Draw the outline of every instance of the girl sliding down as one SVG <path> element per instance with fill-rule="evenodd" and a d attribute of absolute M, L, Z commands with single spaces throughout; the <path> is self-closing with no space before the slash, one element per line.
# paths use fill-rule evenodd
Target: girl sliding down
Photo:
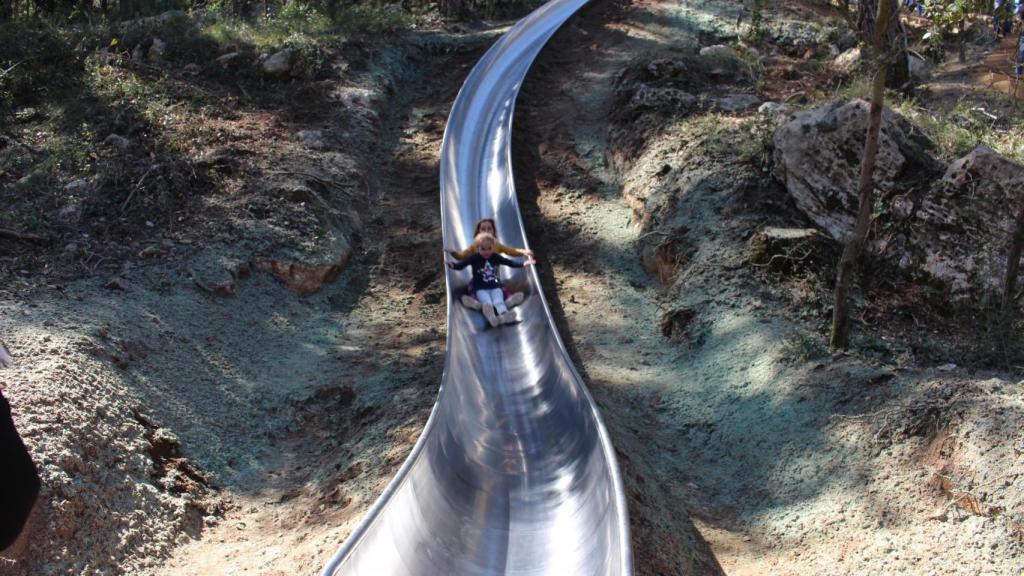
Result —
<path fill-rule="evenodd" d="M 447 262 L 448 267 L 459 270 L 471 265 L 473 274 L 472 285 L 485 317 L 490 325 L 495 328 L 499 323 L 507 323 L 513 321 L 513 316 L 508 310 L 498 275 L 498 266 L 502 265 L 518 268 L 535 264 L 531 256 L 523 263 L 507 259 L 494 251 L 496 243 L 492 234 L 480 233 L 474 239 L 475 252 L 457 262 Z"/>
<path fill-rule="evenodd" d="M 528 249 L 521 249 L 507 246 L 497 242 L 496 224 L 493 218 L 484 218 L 477 223 L 474 232 L 474 238 L 481 233 L 490 234 L 494 239 L 493 250 L 498 253 L 513 256 L 526 256 L 532 260 L 533 252 Z M 476 251 L 476 242 L 461 252 L 450 247 L 445 247 L 445 252 L 452 255 L 456 260 L 464 260 Z M 474 296 L 471 289 L 469 293 L 461 296 L 461 301 L 466 307 L 476 310 L 481 310 L 481 303 Z M 521 303 L 524 299 L 524 295 L 521 291 L 510 295 L 504 300 L 506 307 L 510 308 Z"/>

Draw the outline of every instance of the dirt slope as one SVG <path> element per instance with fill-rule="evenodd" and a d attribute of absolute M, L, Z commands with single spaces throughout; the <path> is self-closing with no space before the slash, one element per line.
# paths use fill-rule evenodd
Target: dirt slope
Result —
<path fill-rule="evenodd" d="M 339 94 L 390 91 L 399 95 L 341 109 L 332 128 L 362 142 L 343 157 L 348 169 L 336 174 L 307 151 L 295 162 L 285 153 L 278 170 L 295 175 L 294 190 L 309 190 L 304 173 L 342 179 L 350 170 L 369 174 L 357 190 L 366 195 L 340 211 L 311 202 L 313 222 L 346 222 L 345 229 L 327 228 L 353 246 L 351 259 L 338 278 L 310 296 L 298 295 L 285 266 L 282 279 L 259 269 L 259 251 L 282 260 L 311 252 L 289 250 L 279 237 L 260 233 L 229 244 L 224 237 L 168 237 L 156 253 L 122 268 L 113 282 L 107 274 L 16 294 L 2 303 L 0 330 L 15 353 L 16 367 L 3 374 L 3 389 L 44 480 L 44 512 L 25 560 L 15 566 L 5 565 L 4 574 L 144 574 L 315 573 L 332 554 L 403 461 L 419 433 L 435 397 L 443 364 L 444 307 L 439 260 L 436 163 L 448 107 L 469 68 L 493 35 L 486 31 L 460 36 L 423 35 L 373 58 L 365 70 L 340 79 Z M 302 233 L 303 222 L 270 216 L 263 221 L 286 234 Z M 323 128 L 324 116 L 313 116 L 315 124 L 292 126 L 291 130 Z M 253 126 L 248 109 L 238 110 L 239 124 Z M 329 204 L 338 190 L 319 191 Z M 269 147 L 243 155 L 274 155 Z M 251 146 L 253 141 L 241 138 L 234 146 Z M 267 202 L 257 194 L 246 202 Z"/>
<path fill-rule="evenodd" d="M 739 75 L 730 82 L 700 83 L 696 48 L 725 40 L 734 14 L 730 5 L 639 2 L 608 24 L 585 20 L 555 39 L 563 51 L 546 52 L 526 84 L 520 109 L 520 161 L 535 180 L 520 174 L 521 190 L 535 190 L 535 203 L 527 216 L 535 246 L 547 269 L 548 290 L 582 369 L 600 402 L 625 467 L 640 574 L 715 573 L 715 559 L 728 574 L 1012 574 L 1020 571 L 1022 502 L 1020 453 L 1022 410 L 1020 374 L 937 370 L 926 356 L 893 364 L 863 356 L 822 357 L 830 267 L 781 282 L 749 263 L 749 239 L 764 225 L 807 227 L 781 188 L 762 172 L 755 110 L 729 112 L 716 103 L 726 94 L 748 94 L 758 100 L 799 90 L 798 78 L 788 74 L 791 86 L 754 84 Z M 630 117 L 616 106 L 615 81 L 626 69 L 657 70 L 675 61 L 691 66 L 684 81 L 694 89 L 698 105 L 673 114 L 642 111 Z M 667 535 L 692 534 L 682 509 L 689 512 L 714 556 L 698 545 L 679 555 Z M 793 59 L 772 58 L 764 76 L 785 81 L 771 63 Z M 673 24 L 694 34 L 658 34 Z"/>

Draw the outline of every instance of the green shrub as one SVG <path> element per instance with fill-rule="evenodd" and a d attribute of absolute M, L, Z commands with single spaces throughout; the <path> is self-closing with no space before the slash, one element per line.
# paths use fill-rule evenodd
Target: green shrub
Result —
<path fill-rule="evenodd" d="M 914 99 L 892 99 L 892 108 L 914 122 L 937 145 L 940 157 L 947 162 L 963 156 L 979 144 L 984 144 L 1003 155 L 1018 160 L 1024 160 L 1024 114 L 1008 104 L 1004 95 L 994 93 L 987 95 L 977 95 L 969 101 L 962 99 L 947 105 L 931 105 L 928 109 L 918 106 Z"/>

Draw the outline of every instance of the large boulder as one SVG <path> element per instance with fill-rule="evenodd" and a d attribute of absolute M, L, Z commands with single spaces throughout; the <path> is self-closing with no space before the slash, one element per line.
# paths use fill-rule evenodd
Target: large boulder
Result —
<path fill-rule="evenodd" d="M 917 280 L 942 289 L 951 300 L 975 299 L 999 292 L 1005 268 L 1008 237 L 1024 194 L 1024 167 L 982 145 L 944 169 L 928 153 L 928 143 L 915 136 L 909 123 L 889 111 L 884 113 L 874 180 L 877 204 L 869 249 L 877 261 L 898 268 Z M 852 229 L 858 206 L 857 185 L 867 123 L 867 102 L 856 101 L 848 103 L 838 102 L 797 114 L 776 130 L 774 137 L 774 173 L 786 186 L 799 209 L 835 240 L 844 241 Z"/>
<path fill-rule="evenodd" d="M 899 258 L 899 265 L 926 279 L 940 282 L 956 298 L 999 293 L 1005 270 L 1009 237 L 1018 208 L 1024 196 L 1024 166 L 1005 158 L 986 146 L 980 146 L 949 166 L 938 185 L 918 199 L 907 195 L 894 197 L 892 211 L 896 217 L 904 216 L 906 224 L 894 228 L 890 242 Z"/>
<path fill-rule="evenodd" d="M 817 108 L 794 114 L 791 120 L 777 128 L 773 138 L 774 152 L 774 174 L 786 187 L 800 209 L 833 238 L 842 241 L 852 229 L 858 208 L 857 187 L 868 121 L 868 102 L 859 99 L 849 102 L 836 101 Z M 909 164 L 903 151 L 913 145 L 905 130 L 894 114 L 886 110 L 883 116 L 874 179 L 877 195 L 885 194 L 893 190 L 896 179 Z"/>

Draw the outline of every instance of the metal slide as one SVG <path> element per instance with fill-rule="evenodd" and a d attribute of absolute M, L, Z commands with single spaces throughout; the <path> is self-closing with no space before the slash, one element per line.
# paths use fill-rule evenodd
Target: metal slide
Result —
<path fill-rule="evenodd" d="M 534 269 L 513 269 L 504 279 L 529 285 L 526 301 L 514 311 L 520 322 L 491 328 L 480 313 L 463 307 L 457 298 L 469 279 L 469 270 L 447 272 L 448 328 L 446 364 L 439 396 L 422 435 L 399 472 L 322 572 L 323 576 L 346 575 L 385 576 L 518 575 L 586 576 L 632 574 L 632 561 L 626 503 L 614 451 L 594 403 L 571 362 L 558 335 Z M 467 247 L 478 218 L 495 217 L 499 241 L 512 246 L 526 246 L 510 165 L 510 135 L 514 102 L 528 68 L 547 40 L 587 0 L 551 0 L 514 26 L 494 44 L 468 76 L 452 108 L 442 146 L 440 178 L 443 234 L 446 245 Z"/>

